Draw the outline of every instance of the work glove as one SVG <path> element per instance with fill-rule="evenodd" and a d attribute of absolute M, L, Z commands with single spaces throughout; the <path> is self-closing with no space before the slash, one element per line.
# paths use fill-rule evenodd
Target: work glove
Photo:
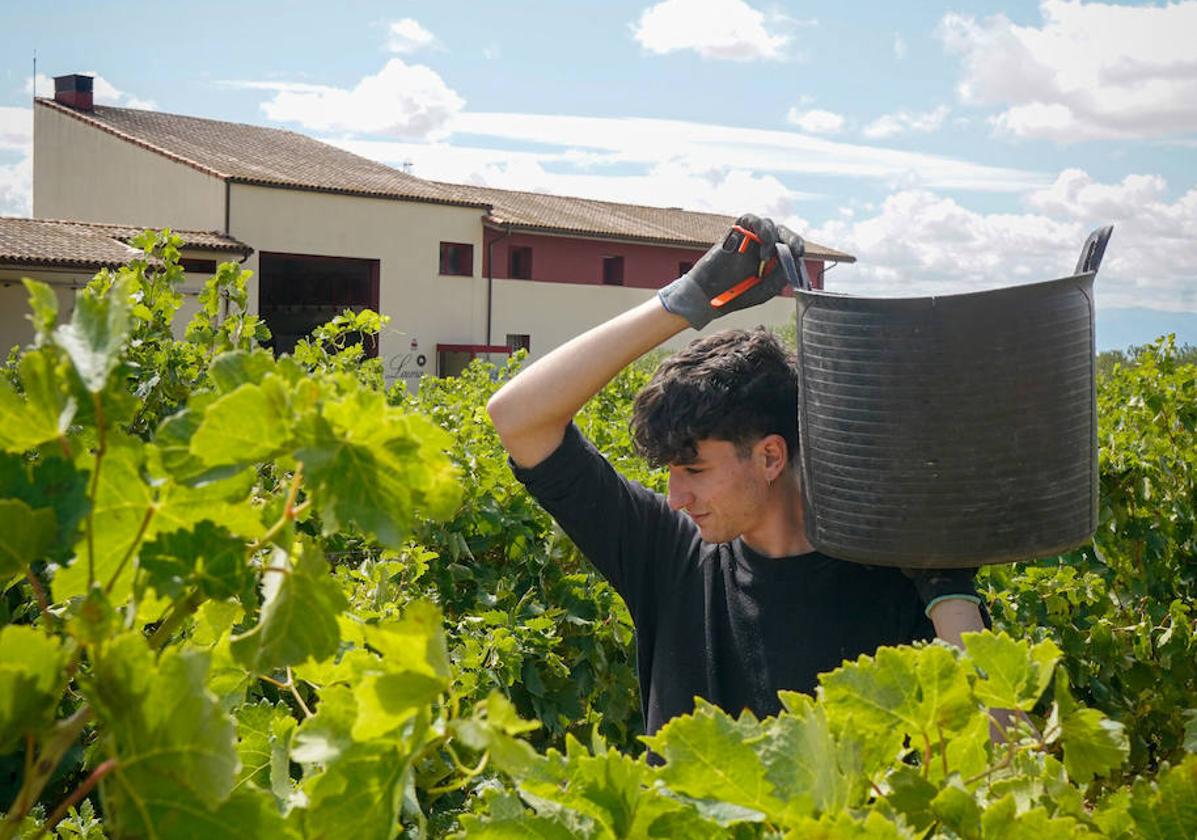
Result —
<path fill-rule="evenodd" d="M 785 227 L 775 225 L 772 220 L 747 214 L 740 217 L 722 241 L 713 245 L 689 272 L 660 290 L 658 296 L 667 311 L 685 317 L 693 328 L 702 329 L 712 320 L 725 314 L 762 303 L 776 296 L 786 284 L 786 274 L 778 262 L 776 245 L 780 241 L 788 247 L 796 263 L 800 264 L 806 248 L 803 239 Z"/>

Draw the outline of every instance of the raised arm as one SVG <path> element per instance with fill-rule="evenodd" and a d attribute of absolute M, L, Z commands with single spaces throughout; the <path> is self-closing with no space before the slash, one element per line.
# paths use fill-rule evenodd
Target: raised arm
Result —
<path fill-rule="evenodd" d="M 581 407 L 627 365 L 691 325 L 699 330 L 715 317 L 766 301 L 776 295 L 786 282 L 774 256 L 778 240 L 786 244 L 796 259 L 801 259 L 805 247 L 800 237 L 766 219 L 747 215 L 740 217 L 724 239 L 714 244 L 687 274 L 662 289 L 656 297 L 592 329 L 556 349 L 520 373 L 494 395 L 486 407 L 504 446 L 518 466 L 533 467 L 557 449 L 563 438 L 565 428 Z"/>
<path fill-rule="evenodd" d="M 654 298 L 586 332 L 554 350 L 517 375 L 490 399 L 487 409 L 503 444 L 517 465 L 533 467 L 555 451 L 562 441 L 565 428 L 581 407 L 627 365 L 687 327 L 687 320 L 666 310 L 658 298 Z"/>

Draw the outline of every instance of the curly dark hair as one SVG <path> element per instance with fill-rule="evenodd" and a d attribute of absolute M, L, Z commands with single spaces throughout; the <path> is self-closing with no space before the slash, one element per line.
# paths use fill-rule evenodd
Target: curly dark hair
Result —
<path fill-rule="evenodd" d="M 654 466 L 689 463 L 697 459 L 697 443 L 707 438 L 733 442 L 743 457 L 761 437 L 777 433 L 785 439 L 791 464 L 798 453 L 798 379 L 794 360 L 767 329 L 759 328 L 752 331 L 726 330 L 698 340 L 663 361 L 635 400 L 630 428 L 637 451 Z"/>

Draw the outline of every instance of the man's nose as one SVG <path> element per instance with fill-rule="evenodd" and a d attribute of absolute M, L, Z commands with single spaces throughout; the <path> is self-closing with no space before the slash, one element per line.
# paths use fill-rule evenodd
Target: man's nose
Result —
<path fill-rule="evenodd" d="M 676 511 L 681 510 L 692 504 L 694 500 L 693 494 L 686 488 L 684 482 L 678 480 L 671 476 L 669 480 L 667 501 L 671 509 Z"/>

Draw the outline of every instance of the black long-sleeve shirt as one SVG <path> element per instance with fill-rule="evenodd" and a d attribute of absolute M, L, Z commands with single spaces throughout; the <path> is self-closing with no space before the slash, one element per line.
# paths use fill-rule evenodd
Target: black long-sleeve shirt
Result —
<path fill-rule="evenodd" d="M 560 447 L 540 464 L 526 470 L 512 464 L 516 475 L 624 599 L 635 625 L 638 674 L 647 733 L 652 734 L 674 716 L 691 712 L 696 694 L 736 716 L 746 708 L 761 717 L 779 712 L 778 690 L 787 689 L 813 694 L 820 674 L 879 647 L 935 638 L 934 627 L 923 611 L 932 599 L 947 594 L 975 595 L 972 570 L 935 574 L 915 583 L 898 569 L 845 562 L 816 552 L 785 558 L 761 557 L 739 539 L 720 544 L 703 543 L 696 525 L 685 514 L 671 510 L 664 497 L 622 477 L 571 423 Z"/>

